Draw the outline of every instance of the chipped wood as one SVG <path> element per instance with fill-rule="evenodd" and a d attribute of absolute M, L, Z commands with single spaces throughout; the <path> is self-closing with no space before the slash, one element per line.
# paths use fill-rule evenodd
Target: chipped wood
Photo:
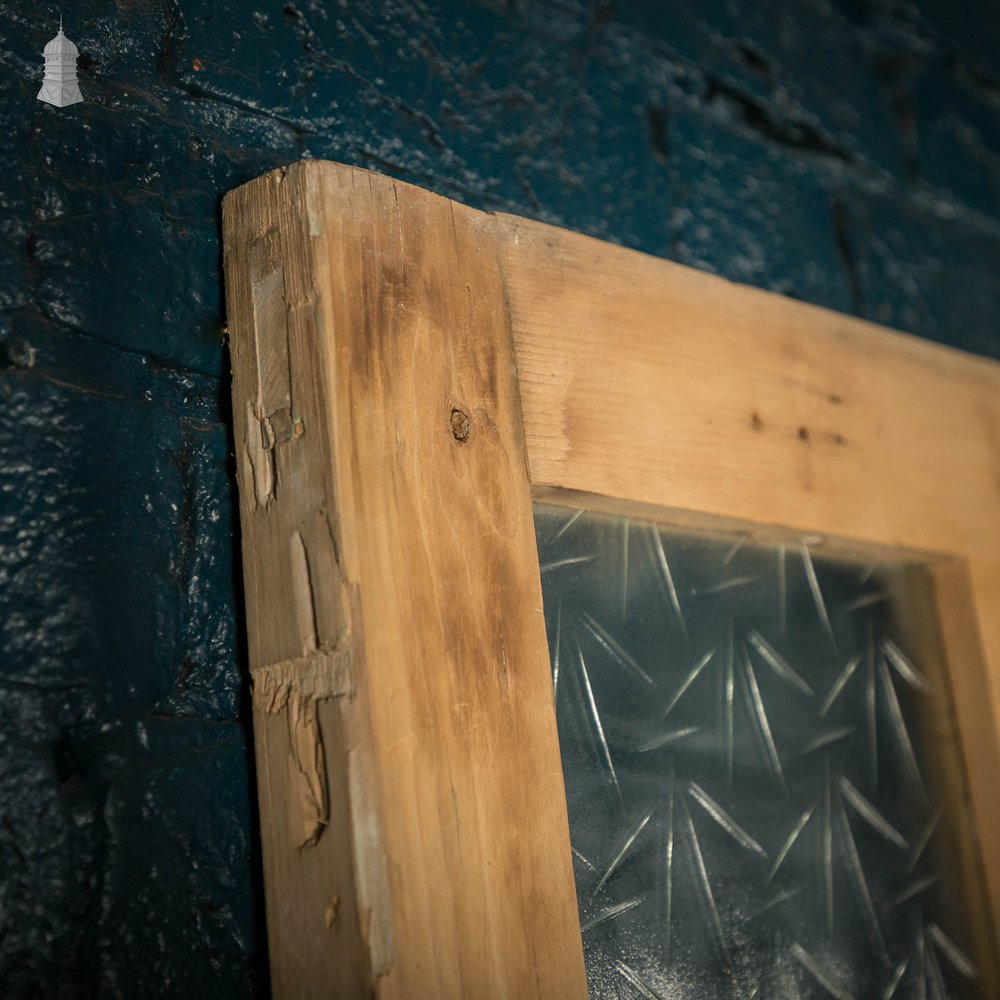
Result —
<path fill-rule="evenodd" d="M 248 417 L 237 426 L 244 550 L 272 974 L 276 996 L 438 997 L 583 998 L 586 984 L 550 681 L 527 470 L 500 264 L 483 216 L 409 186 L 333 164 L 309 163 L 269 175 L 228 196 L 224 209 L 235 406 Z"/>
<path fill-rule="evenodd" d="M 293 694 L 307 701 L 317 701 L 338 697 L 349 697 L 353 692 L 352 670 L 353 652 L 350 648 L 337 649 L 317 649 L 302 657 L 252 668 L 252 693 L 255 709 L 274 713 L 284 710 Z"/>
<path fill-rule="evenodd" d="M 328 470 L 327 389 L 315 368 L 311 345 L 318 323 L 316 311 L 288 309 L 291 294 L 283 263 L 304 268 L 303 246 L 278 218 L 272 178 L 254 190 L 244 189 L 227 199 L 225 212 L 226 270 L 234 375 L 234 412 L 246 415 L 235 422 L 246 596 L 272 980 L 276 997 L 371 996 L 373 977 L 389 962 L 389 906 L 381 838 L 364 832 L 380 826 L 373 797 L 351 797 L 359 768 L 348 763 L 371 744 L 369 729 L 353 695 L 352 666 L 358 632 L 349 626 L 351 594 L 340 570 L 334 513 L 336 487 Z M 330 898 L 340 899 L 335 924 L 327 919 Z"/>

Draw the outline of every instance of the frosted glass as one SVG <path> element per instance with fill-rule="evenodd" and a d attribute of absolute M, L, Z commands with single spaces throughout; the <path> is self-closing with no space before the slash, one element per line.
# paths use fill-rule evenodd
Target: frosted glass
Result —
<path fill-rule="evenodd" d="M 763 544 L 745 536 L 681 532 L 641 521 L 538 504 L 535 511 L 547 629 L 588 979 L 592 997 L 729 998 L 922 998 L 978 996 L 962 894 L 950 869 L 924 724 L 947 697 L 927 570 L 919 564 L 874 565 L 832 557 L 814 540 Z"/>

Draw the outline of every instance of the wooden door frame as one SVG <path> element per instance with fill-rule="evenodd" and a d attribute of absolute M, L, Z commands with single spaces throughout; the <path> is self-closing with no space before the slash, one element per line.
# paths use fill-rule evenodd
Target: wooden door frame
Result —
<path fill-rule="evenodd" d="M 1000 914 L 1000 797 L 995 795 L 1000 643 L 1000 365 L 540 223 L 475 210 L 383 176 L 337 164 L 308 161 L 272 172 L 227 195 L 223 212 L 236 442 L 272 982 L 276 996 L 583 998 L 586 987 L 532 518 L 532 496 L 647 513 L 681 522 L 698 518 L 924 552 L 932 563 L 961 746 L 978 836 L 961 857 L 964 879 L 985 877 L 992 914 L 979 922 L 979 953 L 994 951 Z"/>

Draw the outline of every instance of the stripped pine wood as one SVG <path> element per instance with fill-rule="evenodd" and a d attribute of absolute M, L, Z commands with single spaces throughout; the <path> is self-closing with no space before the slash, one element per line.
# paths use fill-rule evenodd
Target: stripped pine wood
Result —
<path fill-rule="evenodd" d="M 482 235 L 477 214 L 404 184 L 332 164 L 304 163 L 269 175 L 231 194 L 224 205 L 247 603 L 262 806 L 271 962 L 277 996 L 480 997 L 584 997 L 586 990 L 518 398 L 495 243 Z"/>
<path fill-rule="evenodd" d="M 528 490 L 614 511 L 640 510 L 686 524 L 714 518 L 760 533 L 824 535 L 874 549 L 926 553 L 933 571 L 960 748 L 942 765 L 951 777 L 964 772 L 979 840 L 969 834 L 960 863 L 968 881 L 982 870 L 993 909 L 979 924 L 979 952 L 995 951 L 1000 915 L 1000 800 L 993 791 L 1000 760 L 1000 365 L 539 223 L 479 213 L 408 185 L 334 163 L 301 163 L 259 179 L 227 196 L 223 210 L 245 581 L 272 974 L 276 996 L 479 997 L 584 997 L 586 988 Z"/>

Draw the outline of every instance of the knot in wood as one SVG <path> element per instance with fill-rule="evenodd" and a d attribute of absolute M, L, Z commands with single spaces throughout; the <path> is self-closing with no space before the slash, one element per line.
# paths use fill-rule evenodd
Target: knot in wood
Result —
<path fill-rule="evenodd" d="M 467 413 L 457 407 L 451 410 L 450 421 L 453 437 L 460 442 L 464 442 L 469 438 L 471 431 L 471 420 Z"/>

